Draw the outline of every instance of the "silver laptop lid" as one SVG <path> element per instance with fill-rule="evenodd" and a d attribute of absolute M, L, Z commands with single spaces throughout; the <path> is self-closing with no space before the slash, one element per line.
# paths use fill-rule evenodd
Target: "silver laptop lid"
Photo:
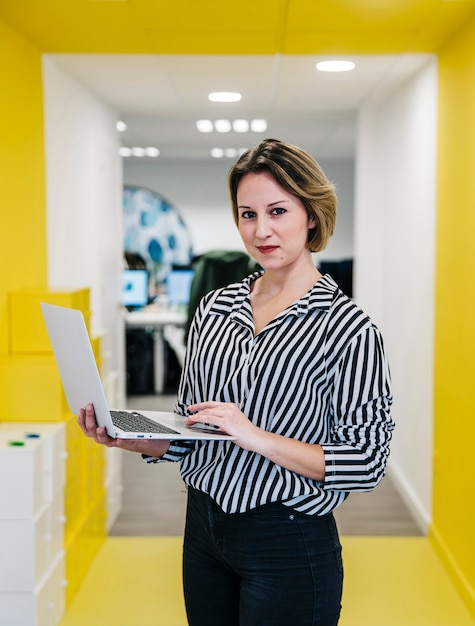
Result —
<path fill-rule="evenodd" d="M 115 437 L 115 432 L 94 356 L 82 311 L 41 302 L 40 304 L 45 321 L 70 411 L 78 416 L 80 408 L 84 408 L 87 403 L 92 402 L 94 406 L 97 422 L 100 426 L 104 426 L 110 436 Z"/>

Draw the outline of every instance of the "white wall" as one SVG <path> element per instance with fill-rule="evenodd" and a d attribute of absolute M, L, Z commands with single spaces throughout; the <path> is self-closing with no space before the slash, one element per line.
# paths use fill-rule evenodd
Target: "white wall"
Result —
<path fill-rule="evenodd" d="M 431 520 L 432 384 L 436 122 L 437 82 L 436 64 L 433 60 L 397 93 L 384 94 L 384 84 L 361 108 L 356 162 L 355 239 L 353 251 L 353 163 L 321 162 L 326 173 L 337 185 L 340 207 L 337 229 L 325 256 L 331 260 L 355 255 L 356 299 L 382 329 L 390 357 L 395 393 L 394 414 L 397 424 L 391 461 L 392 473 L 422 527 Z M 49 279 L 50 287 L 92 286 L 93 329 L 110 328 L 115 338 L 113 360 L 123 372 L 123 329 L 119 314 L 120 274 L 122 263 L 122 176 L 117 151 L 119 143 L 115 128 L 115 113 L 45 58 L 44 71 L 47 165 Z M 242 246 L 231 216 L 225 181 L 230 162 L 220 161 L 207 166 L 196 162 L 178 165 L 159 161 L 153 162 L 126 162 L 124 182 L 145 186 L 161 193 L 180 210 L 192 233 L 196 254 L 213 248 L 238 248 Z"/>
<path fill-rule="evenodd" d="M 397 424 L 392 448 L 391 469 L 402 493 L 422 527 L 426 529 L 431 516 L 433 412 L 434 258 L 436 205 L 435 207 L 437 96 L 437 67 L 435 58 L 429 56 L 426 66 L 396 93 L 385 94 L 383 85 L 360 110 L 359 121 L 356 178 L 355 254 L 355 298 L 382 330 L 389 354 L 394 388 L 394 416 Z"/>
<path fill-rule="evenodd" d="M 181 213 L 190 230 L 196 255 L 215 248 L 244 249 L 232 218 L 227 189 L 227 174 L 232 162 L 226 160 L 203 163 L 197 162 L 127 161 L 122 173 L 122 163 L 118 156 L 119 139 L 115 126 L 117 114 L 54 63 L 46 54 L 43 58 L 47 182 L 48 283 L 51 289 L 91 287 L 91 321 L 93 334 L 107 328 L 112 333 L 111 362 L 117 371 L 124 372 L 123 320 L 120 315 L 120 272 L 123 263 L 122 234 L 122 183 L 145 186 L 164 195 Z M 330 179 L 336 183 L 339 197 L 339 209 L 337 230 L 322 258 L 340 259 L 353 256 L 353 161 L 321 162 Z"/>
<path fill-rule="evenodd" d="M 244 249 L 233 220 L 227 188 L 227 175 L 232 164 L 232 160 L 218 160 L 210 162 L 191 161 L 163 162 L 159 158 L 155 161 L 124 159 L 124 183 L 145 187 L 161 194 L 178 209 L 191 233 L 195 255 L 214 249 Z M 320 258 L 339 260 L 353 256 L 353 230 L 354 168 L 353 161 L 321 161 L 321 165 L 329 178 L 336 184 L 339 201 L 338 217 L 336 230 L 326 251 L 321 254 Z"/>
<path fill-rule="evenodd" d="M 111 333 L 111 361 L 115 370 L 124 372 L 123 319 L 117 314 L 120 309 L 120 292 L 123 251 L 122 222 L 122 164 L 118 155 L 119 139 L 115 126 L 118 115 L 59 68 L 46 56 L 43 61 L 46 149 L 47 189 L 48 283 L 51 289 L 91 287 L 91 327 L 94 334 L 107 328 Z"/>

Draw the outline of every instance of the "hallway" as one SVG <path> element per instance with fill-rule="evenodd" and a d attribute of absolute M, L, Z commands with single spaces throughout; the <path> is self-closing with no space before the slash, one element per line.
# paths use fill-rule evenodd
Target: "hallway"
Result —
<path fill-rule="evenodd" d="M 133 453 L 123 451 L 123 478 L 122 511 L 110 532 L 111 536 L 167 536 L 182 535 L 183 531 L 186 501 L 186 492 L 179 473 L 179 465 L 170 463 L 150 466 L 143 462 Z M 390 476 L 386 476 L 374 492 L 355 494 L 349 497 L 335 513 L 341 535 L 404 536 L 419 536 L 423 534 L 393 485 Z M 128 400 L 129 407 L 140 410 L 173 410 L 175 398 L 172 394 L 151 396 L 131 396 Z"/>
<path fill-rule="evenodd" d="M 181 588 L 181 550 L 186 494 L 176 464 L 146 465 L 134 453 L 123 452 L 123 509 L 81 587 L 59 626 L 187 626 Z M 342 538 L 345 569 L 345 585 L 340 626 L 473 626 L 473 621 L 434 552 L 428 538 L 423 536 L 394 487 L 389 475 L 373 493 L 357 494 L 342 505 L 336 515 Z M 174 396 L 136 396 L 128 399 L 130 408 L 172 410 L 174 402 Z"/>
<path fill-rule="evenodd" d="M 474 623 L 425 537 L 355 537 L 343 536 L 342 540 L 345 566 L 345 583 L 340 626 L 473 626 Z M 171 537 L 111 537 L 106 540 L 82 586 L 59 626 L 177 626 L 187 626 L 181 590 L 181 537 Z"/>

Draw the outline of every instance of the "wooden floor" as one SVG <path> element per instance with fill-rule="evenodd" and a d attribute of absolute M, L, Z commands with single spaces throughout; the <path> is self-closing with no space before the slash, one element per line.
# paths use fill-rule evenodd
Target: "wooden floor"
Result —
<path fill-rule="evenodd" d="M 186 500 L 186 492 L 179 473 L 179 464 L 173 463 L 150 465 L 143 462 L 138 454 L 123 451 L 123 506 L 122 511 L 110 532 L 110 536 L 174 536 L 183 534 Z M 340 533 L 344 535 L 397 536 L 419 536 L 423 534 L 396 490 L 389 475 L 383 479 L 382 483 L 372 492 L 351 495 L 335 513 Z M 128 403 L 130 408 L 146 410 L 174 410 L 175 396 L 130 396 Z"/>

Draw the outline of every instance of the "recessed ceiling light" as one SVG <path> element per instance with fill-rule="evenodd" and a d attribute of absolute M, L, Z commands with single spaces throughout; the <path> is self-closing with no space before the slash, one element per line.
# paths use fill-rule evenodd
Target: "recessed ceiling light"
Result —
<path fill-rule="evenodd" d="M 320 71 L 327 72 L 344 72 L 353 70 L 355 67 L 355 63 L 350 61 L 336 60 L 330 60 L 316 63 L 316 69 Z"/>
<path fill-rule="evenodd" d="M 224 152 L 224 153 L 227 158 L 233 158 L 237 157 L 238 153 L 238 150 L 234 148 L 226 148 Z"/>
<path fill-rule="evenodd" d="M 232 126 L 230 121 L 225 119 L 217 119 L 219 120 L 215 120 L 214 125 L 216 131 L 222 133 L 226 133 L 231 131 Z"/>
<path fill-rule="evenodd" d="M 226 119 L 220 119 L 213 121 L 204 119 L 196 121 L 196 126 L 199 131 L 203 133 L 210 133 L 214 131 L 222 133 L 227 133 L 232 130 L 237 133 L 245 133 L 250 131 L 260 133 L 267 131 L 267 121 L 264 119 L 255 119 L 249 122 L 247 119 L 236 119 L 231 121 Z"/>
<path fill-rule="evenodd" d="M 240 101 L 242 97 L 240 93 L 234 92 L 213 92 L 208 95 L 208 100 L 215 102 L 229 103 L 230 102 L 236 102 Z"/>
<path fill-rule="evenodd" d="M 264 119 L 255 119 L 251 120 L 251 130 L 254 132 L 265 132 L 267 129 L 267 121 Z"/>
<path fill-rule="evenodd" d="M 132 147 L 132 156 L 139 157 L 141 157 L 145 156 L 145 149 L 141 147 Z"/>
<path fill-rule="evenodd" d="M 213 122 L 207 119 L 197 120 L 196 125 L 198 131 L 204 133 L 208 133 L 213 132 L 214 128 Z"/>
<path fill-rule="evenodd" d="M 210 152 L 212 157 L 215 158 L 222 158 L 224 155 L 224 150 L 221 148 L 212 148 Z"/>
<path fill-rule="evenodd" d="M 122 132 L 124 132 L 127 128 L 127 126 L 123 121 L 119 120 L 118 122 L 117 120 L 116 127 L 117 131 Z"/>
<path fill-rule="evenodd" d="M 146 156 L 154 158 L 159 156 L 160 153 L 158 148 L 151 146 L 145 148 L 137 146 L 132 148 L 123 146 L 119 148 L 119 155 L 123 157 L 130 157 L 132 156 L 141 158 Z"/>
<path fill-rule="evenodd" d="M 240 133 L 244 133 L 249 131 L 249 121 L 244 119 L 237 119 L 232 122 L 232 126 L 234 131 Z"/>
<path fill-rule="evenodd" d="M 158 148 L 154 147 L 146 147 L 145 150 L 145 156 L 152 157 L 157 157 L 159 156 L 159 152 Z"/>

